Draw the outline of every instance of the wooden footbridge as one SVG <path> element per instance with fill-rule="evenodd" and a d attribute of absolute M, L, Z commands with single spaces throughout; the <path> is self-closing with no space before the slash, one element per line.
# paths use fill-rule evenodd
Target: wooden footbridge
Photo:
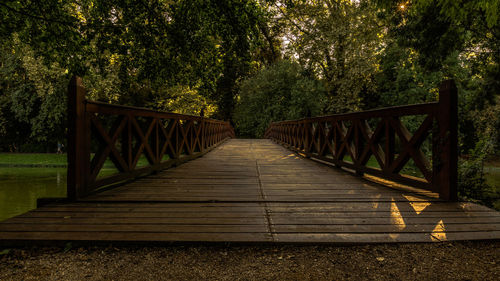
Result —
<path fill-rule="evenodd" d="M 69 113 L 70 118 L 69 137 L 68 201 L 54 202 L 0 223 L 0 243 L 5 244 L 45 241 L 225 242 L 369 243 L 390 242 L 434 242 L 454 240 L 500 239 L 500 213 L 476 204 L 456 201 L 456 90 L 452 82 L 442 84 L 439 102 L 348 114 L 273 123 L 266 133 L 267 139 L 236 139 L 229 123 L 209 119 L 87 101 L 79 79 L 74 78 L 70 86 Z M 118 168 L 115 175 L 101 175 L 107 158 Z M 401 120 L 415 115 L 418 125 L 413 130 L 406 128 Z M 147 158 L 147 164 L 141 166 L 141 154 Z"/>

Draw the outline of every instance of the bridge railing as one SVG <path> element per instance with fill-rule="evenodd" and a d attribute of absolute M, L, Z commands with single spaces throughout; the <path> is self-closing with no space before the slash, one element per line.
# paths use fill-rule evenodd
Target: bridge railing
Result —
<path fill-rule="evenodd" d="M 440 84 L 439 101 L 430 103 L 385 108 L 367 111 L 271 123 L 264 136 L 272 139 L 291 149 L 304 154 L 305 156 L 332 163 L 337 166 L 349 169 L 360 175 L 367 174 L 439 193 L 440 198 L 447 200 L 455 200 L 457 195 L 457 121 L 457 88 L 451 79 Z M 412 128 L 405 126 L 408 121 L 413 124 Z"/>
<path fill-rule="evenodd" d="M 69 198 L 74 200 L 85 196 L 101 187 L 147 175 L 200 156 L 207 152 L 228 138 L 234 137 L 234 131 L 230 123 L 201 117 L 162 112 L 141 108 L 109 104 L 85 100 L 85 90 L 79 77 L 73 77 L 69 85 L 68 108 L 68 156 L 67 193 Z"/>

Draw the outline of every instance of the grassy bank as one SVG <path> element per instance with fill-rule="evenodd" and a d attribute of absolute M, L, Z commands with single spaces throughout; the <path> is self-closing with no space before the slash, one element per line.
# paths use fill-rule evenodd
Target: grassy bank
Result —
<path fill-rule="evenodd" d="M 500 159 L 494 159 L 496 160 L 492 160 L 485 163 L 485 171 L 487 182 L 492 186 L 498 188 L 496 189 L 500 189 Z"/>
<path fill-rule="evenodd" d="M 37 153 L 0 153 L 0 167 L 67 167 L 67 154 Z M 137 166 L 140 167 L 147 166 L 148 162 L 145 156 L 142 155 L 139 160 Z M 113 164 L 109 159 L 104 163 L 104 168 L 114 168 Z"/>
<path fill-rule="evenodd" d="M 59 154 L 37 153 L 0 153 L 0 165 L 5 166 L 67 166 L 67 158 L 66 154 Z"/>
<path fill-rule="evenodd" d="M 500 159 L 496 159 L 494 160 L 488 161 L 485 165 L 484 169 L 486 180 L 488 184 L 488 185 L 492 187 L 493 191 L 496 191 L 496 194 L 500 194 Z M 498 199 L 493 203 L 494 207 L 496 210 L 500 210 L 500 198 L 496 198 Z"/>

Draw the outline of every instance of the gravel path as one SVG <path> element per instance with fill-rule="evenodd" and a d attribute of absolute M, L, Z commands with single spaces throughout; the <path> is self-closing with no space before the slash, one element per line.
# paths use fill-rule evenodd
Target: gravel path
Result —
<path fill-rule="evenodd" d="M 258 246 L 232 245 L 144 247 L 134 246 L 106 246 L 71 248 L 40 248 L 10 249 L 7 254 L 0 255 L 0 280 L 500 280 L 500 241 L 491 242 L 464 242 L 425 244 L 400 244 L 353 246 L 302 246 L 284 245 Z"/>

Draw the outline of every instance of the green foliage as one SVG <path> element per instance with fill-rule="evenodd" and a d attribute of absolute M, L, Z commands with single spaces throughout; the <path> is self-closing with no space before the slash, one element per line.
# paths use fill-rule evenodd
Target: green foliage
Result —
<path fill-rule="evenodd" d="M 436 72 L 425 72 L 416 60 L 417 53 L 410 48 L 405 48 L 400 46 L 396 43 L 392 41 L 385 49 L 380 58 L 380 71 L 376 77 L 380 89 L 379 98 L 379 106 L 388 106 L 414 104 L 433 101 L 437 100 L 438 85 L 443 78 L 442 73 Z"/>
<path fill-rule="evenodd" d="M 8 120 L 7 119 L 4 115 L 4 114 L 0 107 L 0 136 L 5 136 L 7 133 Z"/>
<path fill-rule="evenodd" d="M 45 142 L 48 147 L 51 140 L 64 138 L 64 119 L 65 95 L 68 78 L 74 74 L 82 76 L 90 99 L 113 103 L 150 107 L 180 112 L 198 114 L 204 107 L 205 114 L 227 120 L 231 119 L 237 90 L 237 81 L 243 78 L 256 66 L 257 50 L 262 49 L 260 28 L 265 26 L 265 13 L 254 0 L 187 0 L 175 1 L 153 0 L 142 1 L 120 0 L 92 0 L 74 1 L 70 0 L 24 1 L 9 0 L 0 2 L 0 38 L 2 42 L 0 89 L 0 134 L 9 135 L 2 146 L 4 150 L 18 150 L 21 143 L 32 141 Z"/>
<path fill-rule="evenodd" d="M 156 96 L 151 105 L 151 106 L 167 112 L 193 115 L 200 116 L 202 112 L 204 117 L 210 117 L 216 112 L 217 108 L 215 104 L 202 96 L 196 88 L 193 88 L 179 85 L 166 89 L 160 93 L 160 95 Z"/>
<path fill-rule="evenodd" d="M 7 121 L 12 125 L 29 126 L 29 134 L 24 136 L 35 141 L 46 141 L 51 138 L 61 136 L 64 132 L 64 127 L 66 108 L 67 71 L 56 62 L 47 65 L 43 62 L 43 58 L 37 57 L 32 49 L 27 45 L 21 42 L 15 33 L 11 39 L 2 43 L 0 58 L 0 98 L 2 102 L 0 108 L 3 121 L 0 122 L 4 127 L 2 136 L 8 139 L 13 127 L 6 125 Z"/>
<path fill-rule="evenodd" d="M 466 198 L 481 200 L 486 198 L 485 191 L 490 189 L 486 182 L 483 171 L 483 161 L 479 160 L 475 158 L 470 160 L 461 160 L 459 165 L 459 169 L 458 190 L 461 197 Z"/>
<path fill-rule="evenodd" d="M 470 152 L 470 157 L 465 159 L 461 159 L 459 163 L 458 177 L 458 188 L 459 196 L 466 199 L 472 199 L 477 200 L 491 207 L 496 199 L 500 198 L 500 190 L 488 185 L 485 178 L 484 167 L 485 162 L 491 149 L 491 143 L 489 143 L 487 139 L 478 142 L 474 150 Z"/>
<path fill-rule="evenodd" d="M 486 26 L 490 28 L 500 24 L 500 3 L 495 0 L 441 0 L 437 1 L 433 0 L 422 0 L 418 1 L 415 1 L 415 5 L 416 9 L 424 9 L 428 7 L 432 7 L 439 12 L 442 17 L 455 21 L 465 21 L 473 14 L 480 14 L 483 16 L 481 20 L 486 22 Z"/>
<path fill-rule="evenodd" d="M 339 113 L 358 110 L 374 106 L 371 102 L 376 91 L 376 85 L 373 78 L 377 70 L 377 53 L 380 49 L 380 44 L 383 32 L 373 12 L 373 6 L 367 1 L 328 1 L 281 1 L 276 7 L 284 22 L 284 27 L 287 31 L 285 37 L 288 42 L 285 49 L 287 56 L 296 60 L 306 69 L 314 73 L 324 81 L 328 95 L 328 102 L 323 110 L 326 113 Z"/>
<path fill-rule="evenodd" d="M 248 137 L 262 137 L 270 122 L 291 119 L 296 119 L 320 114 L 325 101 L 325 95 L 324 88 L 320 82 L 305 74 L 299 64 L 284 60 L 276 63 L 260 71 L 254 76 L 242 81 L 240 88 L 240 95 L 235 114 L 235 119 L 236 129 L 240 135 Z"/>
<path fill-rule="evenodd" d="M 89 70 L 88 74 L 84 78 L 84 85 L 87 90 L 87 95 L 88 99 L 107 102 L 112 103 L 118 103 L 122 97 L 122 92 L 120 88 L 122 82 L 119 76 L 119 67 L 112 58 L 108 65 L 101 69 L 97 69 L 96 67 L 92 66 Z"/>

